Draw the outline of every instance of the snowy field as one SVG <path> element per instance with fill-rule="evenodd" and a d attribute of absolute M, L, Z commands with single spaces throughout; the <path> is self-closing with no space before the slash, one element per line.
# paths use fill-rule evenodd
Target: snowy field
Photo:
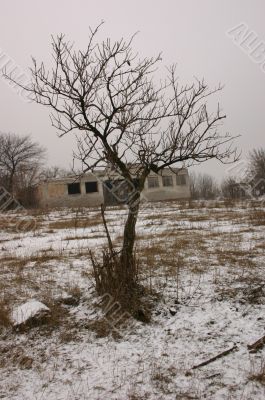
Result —
<path fill-rule="evenodd" d="M 89 251 L 99 257 L 106 241 L 99 209 L 36 211 L 31 215 L 36 221 L 36 228 L 30 232 L 17 231 L 16 226 L 22 215 L 1 215 L 0 226 L 0 399 L 25 400 L 103 400 L 243 399 L 265 399 L 265 346 L 252 353 L 247 347 L 265 334 L 265 204 L 261 202 L 236 204 L 217 202 L 169 203 L 144 204 L 139 215 L 136 250 L 140 260 L 139 279 L 145 289 L 143 295 L 150 322 L 144 322 L 131 318 L 119 325 L 112 316 L 106 315 L 95 292 Z M 51 313 L 38 324 L 19 330 L 14 325 L 15 309 L 31 299 L 42 302 Z M 111 208 L 105 212 L 114 243 L 119 248 L 126 208 Z M 193 368 L 227 350 L 232 350 L 209 363 Z"/>

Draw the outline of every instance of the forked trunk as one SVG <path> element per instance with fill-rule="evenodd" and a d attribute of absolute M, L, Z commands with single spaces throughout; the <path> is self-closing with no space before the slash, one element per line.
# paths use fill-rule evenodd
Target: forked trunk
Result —
<path fill-rule="evenodd" d="M 96 289 L 100 295 L 109 294 L 117 301 L 119 302 L 122 308 L 132 310 L 137 299 L 137 264 L 134 252 L 134 247 L 136 234 L 135 229 L 139 210 L 140 192 L 138 192 L 132 194 L 128 207 L 129 209 L 124 230 L 123 242 L 121 252 L 116 251 L 112 243 L 104 213 L 105 207 L 101 207 L 103 221 L 108 241 L 108 248 L 103 251 L 103 260 L 102 264 L 97 262 L 91 252 L 90 255 L 93 267 L 96 284 Z"/>

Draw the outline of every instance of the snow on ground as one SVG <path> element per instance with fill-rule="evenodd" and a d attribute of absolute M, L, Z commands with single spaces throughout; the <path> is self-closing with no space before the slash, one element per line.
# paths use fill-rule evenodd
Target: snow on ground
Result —
<path fill-rule="evenodd" d="M 42 303 L 33 299 L 32 299 L 15 308 L 14 309 L 11 316 L 11 319 L 15 327 L 21 325 L 25 323 L 29 320 L 44 312 L 45 313 L 49 312 L 49 308 Z"/>
<path fill-rule="evenodd" d="M 265 226 L 265 210 L 258 203 L 246 208 L 243 203 L 232 206 L 220 202 L 186 204 L 171 202 L 142 205 L 137 226 L 138 238 L 136 248 L 141 261 L 140 278 L 146 289 L 146 299 L 151 311 L 151 323 L 144 323 L 131 318 L 121 326 L 104 313 L 94 289 L 89 250 L 99 256 L 106 240 L 98 209 L 63 210 L 35 213 L 36 230 L 28 232 L 16 232 L 14 220 L 0 224 L 0 253 L 1 257 L 0 284 L 0 322 L 4 320 L 4 310 L 10 314 L 23 303 L 30 300 L 32 304 L 41 301 L 51 310 L 52 317 L 49 323 L 16 333 L 7 323 L 0 331 L 0 399 L 29 400 L 58 400 L 107 399 L 114 400 L 167 399 L 265 399 L 265 348 L 251 354 L 246 347 L 265 334 L 264 230 Z M 126 209 L 111 208 L 106 215 L 115 244 L 119 246 Z M 195 369 L 191 368 L 234 346 L 234 351 L 204 366 Z"/>

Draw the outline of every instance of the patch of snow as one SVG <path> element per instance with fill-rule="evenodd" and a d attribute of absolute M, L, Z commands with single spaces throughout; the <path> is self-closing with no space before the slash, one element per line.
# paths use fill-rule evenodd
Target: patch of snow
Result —
<path fill-rule="evenodd" d="M 32 299 L 14 309 L 11 316 L 14 326 L 18 326 L 24 324 L 31 319 L 36 318 L 41 315 L 46 314 L 51 310 L 45 305 L 39 301 Z"/>

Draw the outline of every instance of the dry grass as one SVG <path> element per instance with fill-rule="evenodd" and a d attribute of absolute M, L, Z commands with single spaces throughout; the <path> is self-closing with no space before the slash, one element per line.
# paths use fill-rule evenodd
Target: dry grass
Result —
<path fill-rule="evenodd" d="M 78 331 L 78 327 L 74 326 L 70 327 L 68 323 L 67 325 L 62 328 L 64 329 L 60 329 L 59 338 L 60 342 L 63 343 L 75 342 L 78 340 L 79 336 L 78 337 L 79 332 Z"/>
<path fill-rule="evenodd" d="M 2 346 L 0 349 L 0 367 L 2 368 L 9 367 L 23 369 L 30 369 L 32 366 L 34 361 L 32 357 L 27 354 L 26 353 L 26 352 L 22 347 L 14 345 L 10 345 L 6 346 Z"/>
<path fill-rule="evenodd" d="M 97 320 L 89 322 L 85 327 L 87 327 L 85 328 L 94 332 L 96 336 L 96 338 L 102 338 L 107 337 L 111 335 L 115 339 L 120 339 L 121 337 L 118 331 L 119 330 L 114 329 L 110 322 L 109 322 L 107 318 L 102 318 Z"/>
<path fill-rule="evenodd" d="M 50 315 L 49 316 L 45 322 L 46 322 L 44 326 L 46 332 L 45 333 L 58 329 L 67 321 L 67 317 L 69 312 L 66 308 L 59 304 L 58 304 L 52 300 L 54 299 L 48 299 L 47 296 L 45 300 L 44 298 L 44 304 L 48 306 L 51 311 Z"/>
<path fill-rule="evenodd" d="M 152 295 L 155 291 L 157 279 L 162 278 L 165 285 L 167 280 L 178 281 L 179 275 L 186 276 L 190 273 L 201 273 L 207 271 L 210 265 L 221 267 L 236 267 L 229 271 L 230 283 L 239 279 L 238 283 L 242 283 L 242 291 L 246 286 L 248 281 L 254 283 L 247 271 L 254 272 L 256 267 L 253 258 L 261 253 L 265 248 L 265 243 L 257 238 L 251 249 L 246 249 L 243 245 L 245 240 L 243 233 L 255 233 L 255 226 L 263 225 L 265 212 L 257 208 L 251 208 L 241 212 L 238 204 L 233 203 L 229 205 L 223 202 L 181 202 L 173 205 L 172 209 L 165 208 L 168 204 L 158 206 L 159 212 L 144 218 L 154 226 L 154 232 L 137 235 L 136 246 L 137 257 L 141 260 L 139 278 Z M 33 289 L 40 295 L 55 285 L 59 285 L 48 270 L 53 271 L 54 265 L 53 261 L 62 261 L 70 266 L 71 260 L 79 258 L 85 260 L 89 259 L 89 247 L 81 244 L 71 249 L 71 244 L 63 245 L 67 250 L 55 250 L 51 246 L 32 255 L 20 257 L 3 250 L 1 262 L 3 267 L 0 273 L 3 278 L 0 284 L 0 289 L 9 291 L 11 301 L 15 299 L 12 288 L 17 287 L 17 295 L 24 298 Z M 72 229 L 97 227 L 102 224 L 100 213 L 94 211 L 88 219 L 86 210 L 76 210 L 72 218 L 66 219 L 66 213 L 61 214 L 64 218 L 51 221 L 41 218 L 50 214 L 47 210 L 39 212 L 35 210 L 31 213 L 38 218 L 38 224 L 43 225 L 39 233 L 52 234 L 61 229 Z M 61 242 L 87 240 L 104 237 L 99 232 L 86 233 L 78 235 L 75 231 L 69 233 Z M 243 223 L 242 227 L 237 228 L 238 232 L 225 233 L 212 230 L 224 222 L 232 225 Z M 67 291 L 74 297 L 81 298 L 80 288 L 74 286 Z M 91 269 L 86 267 L 79 273 L 86 279 L 91 279 Z M 115 247 L 119 248 L 122 243 L 121 235 L 114 240 Z M 10 232 L 13 221 L 8 226 L 8 221 L 4 221 L 2 227 Z M 231 293 L 222 293 L 234 297 L 241 293 L 231 288 Z M 165 231 L 156 232 L 156 224 L 165 226 Z M 10 240 L 4 238 L 0 240 L 4 244 Z M 99 323 L 99 331 L 103 328 L 103 324 Z M 56 323 L 56 317 L 53 324 L 59 326 L 60 322 Z M 202 222 L 201 226 L 192 224 Z M 202 224 L 208 220 L 210 224 Z M 237 206 L 239 209 L 228 208 Z M 168 220 L 171 224 L 167 227 Z M 248 220 L 250 225 L 245 225 Z"/>
<path fill-rule="evenodd" d="M 162 369 L 160 365 L 161 364 L 159 364 L 155 362 L 153 366 L 153 370 L 151 374 L 151 378 L 156 388 L 165 395 L 173 394 L 174 390 L 173 388 L 174 382 L 174 378 L 176 377 L 177 373 L 176 369 L 174 367 L 170 367 L 166 369 Z"/>
<path fill-rule="evenodd" d="M 2 230 L 8 233 L 14 233 L 27 232 L 34 231 L 39 228 L 39 226 L 36 220 L 28 214 L 26 215 L 20 214 L 22 215 L 16 215 L 5 213 L 7 214 L 2 214 L 0 222 L 0 230 Z"/>
<path fill-rule="evenodd" d="M 178 267 L 181 265 L 182 267 L 186 264 L 185 259 L 188 256 L 205 250 L 206 248 L 205 238 L 203 234 L 199 234 L 197 231 L 193 231 L 192 240 L 187 235 L 183 235 L 183 232 L 173 231 L 168 236 L 164 233 L 155 235 L 137 237 L 137 253 L 140 259 L 142 259 L 146 262 L 143 264 L 150 266 L 154 269 L 163 265 L 170 277 L 176 275 Z M 145 246 L 141 245 L 142 240 L 147 237 L 150 242 L 150 246 Z"/>
<path fill-rule="evenodd" d="M 265 386 L 265 360 L 263 359 L 259 362 L 258 366 L 257 364 L 252 364 L 250 373 L 249 374 L 248 378 L 250 381 L 254 381 L 259 383 L 263 386 Z"/>
<path fill-rule="evenodd" d="M 8 300 L 7 297 L 5 297 L 0 300 L 0 334 L 3 329 L 11 326 L 10 315 L 10 305 Z"/>
<path fill-rule="evenodd" d="M 32 255 L 19 257 L 20 256 L 14 256 L 8 255 L 4 256 L 1 260 L 2 264 L 11 267 L 17 271 L 22 270 L 26 265 L 30 263 L 41 264 L 47 263 L 49 261 L 62 259 L 63 255 L 58 251 L 52 251 L 48 249 L 48 250 L 44 249 L 46 250 L 41 250 L 37 253 Z"/>
<path fill-rule="evenodd" d="M 0 292 L 5 294 L 5 295 L 9 300 L 10 305 L 14 306 L 18 302 L 24 301 L 36 294 L 39 297 L 51 288 L 55 291 L 59 284 L 56 280 L 55 276 L 51 274 L 51 270 L 54 264 L 50 263 L 63 259 L 62 253 L 58 251 L 49 251 L 48 249 L 32 255 L 20 257 L 16 255 L 7 254 L 1 258 L 0 285 Z"/>
<path fill-rule="evenodd" d="M 257 244 L 255 248 L 256 250 L 260 250 L 265 251 L 265 241 L 260 242 L 262 243 Z"/>
<path fill-rule="evenodd" d="M 83 229 L 99 225 L 102 223 L 101 215 L 99 213 L 97 214 L 90 216 L 92 217 L 80 218 L 80 217 L 69 219 L 59 220 L 51 222 L 48 224 L 48 228 L 52 230 L 71 229 L 76 229 L 83 228 Z"/>
<path fill-rule="evenodd" d="M 84 240 L 88 240 L 92 239 L 103 238 L 104 236 L 104 234 L 93 234 L 95 233 L 88 235 L 79 235 L 67 236 L 62 240 L 67 241 Z"/>
<path fill-rule="evenodd" d="M 265 226 L 265 211 L 263 210 L 259 210 L 257 209 L 251 212 L 250 211 L 249 217 L 249 221 L 250 225 L 257 226 Z"/>
<path fill-rule="evenodd" d="M 216 247 L 213 251 L 212 253 L 216 256 L 218 263 L 223 266 L 228 266 L 232 267 L 239 266 L 242 268 L 245 267 L 249 268 L 253 268 L 255 267 L 255 263 L 253 261 L 253 252 L 252 254 L 249 250 L 239 249 L 241 248 L 235 249 L 228 249 L 227 246 L 225 247 Z"/>
<path fill-rule="evenodd" d="M 154 215 L 144 218 L 145 225 L 136 239 L 136 252 L 140 261 L 139 282 L 143 285 L 142 300 L 133 316 L 143 321 L 143 317 L 149 316 L 144 322 L 150 321 L 150 315 L 155 319 L 160 306 L 168 309 L 170 300 L 177 308 L 184 304 L 193 306 L 197 301 L 197 286 L 201 285 L 198 296 L 204 296 L 202 278 L 214 283 L 210 295 L 213 302 L 218 299 L 245 304 L 247 308 L 252 304 L 264 304 L 265 296 L 265 288 L 261 288 L 261 278 L 263 273 L 257 266 L 256 256 L 260 260 L 265 248 L 259 229 L 263 224 L 264 213 L 259 209 L 229 209 L 230 205 L 212 203 L 206 208 L 200 209 L 207 204 L 185 202 L 169 211 L 161 206 Z M 119 330 L 113 329 L 103 306 L 98 310 L 94 304 L 87 301 L 90 295 L 89 291 L 83 292 L 83 283 L 91 282 L 91 272 L 89 258 L 89 243 L 71 242 L 94 239 L 100 237 L 101 215 L 95 212 L 89 219 L 86 214 L 80 212 L 76 218 L 67 219 L 66 213 L 55 215 L 56 220 L 42 219 L 42 214 L 37 216 L 40 229 L 38 234 L 52 235 L 44 238 L 46 246 L 51 246 L 28 256 L 19 257 L 4 248 L 11 248 L 8 243 L 9 239 L 2 235 L 2 261 L 0 291 L 6 291 L 5 301 L 0 302 L 0 331 L 9 332 L 10 322 L 10 311 L 14 304 L 35 296 L 50 308 L 51 312 L 49 317 L 35 326 L 27 334 L 35 340 L 52 335 L 60 345 L 81 340 L 89 333 L 96 339 L 112 336 L 116 340 L 120 340 Z M 166 369 L 158 363 L 151 371 L 151 382 L 160 397 L 172 396 L 177 399 L 200 399 L 201 395 L 196 387 L 182 392 L 175 385 L 175 370 Z M 38 364 L 38 352 L 25 352 L 17 345 L 9 347 L 9 340 L 3 339 L 0 351 L 0 366 L 24 369 L 35 368 Z M 250 371 L 249 380 L 265 386 L 265 362 Z M 95 314 L 91 313 L 88 318 L 79 319 L 79 308 L 74 309 L 79 303 L 81 312 L 86 303 L 88 308 L 95 307 Z M 127 397 L 132 400 L 149 398 L 133 390 Z M 76 276 L 82 279 L 82 289 L 70 279 Z M 65 301 L 58 300 L 58 294 L 68 294 L 72 299 Z M 96 232 L 77 232 L 73 230 L 87 227 Z M 117 248 L 123 243 L 120 235 L 114 242 Z M 129 320 L 125 326 L 127 331 L 134 332 Z M 70 283 L 65 280 L 64 272 L 69 274 Z M 57 246 L 60 239 L 62 250 L 54 250 Z M 102 247 L 103 242 L 99 241 L 97 251 Z M 73 229 L 68 232 L 57 232 L 64 229 Z M 11 341 L 17 333 L 11 331 Z M 249 239 L 249 249 L 245 244 Z M 214 267 L 218 271 L 214 277 Z M 97 318 L 91 322 L 89 318 Z M 144 228 L 148 227 L 146 235 Z M 91 298 L 94 302 L 94 293 Z M 98 315 L 104 315 L 101 319 Z"/>
<path fill-rule="evenodd" d="M 148 393 L 144 394 L 141 394 L 137 393 L 137 392 L 134 388 L 130 390 L 131 391 L 127 393 L 127 399 L 130 400 L 148 400 L 150 397 Z"/>

